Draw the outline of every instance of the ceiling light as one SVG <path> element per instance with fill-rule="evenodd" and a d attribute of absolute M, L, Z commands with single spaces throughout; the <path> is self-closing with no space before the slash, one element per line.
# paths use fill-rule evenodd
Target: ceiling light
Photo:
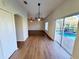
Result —
<path fill-rule="evenodd" d="M 40 21 L 41 20 L 40 17 L 40 3 L 38 3 L 38 15 L 37 20 Z"/>
<path fill-rule="evenodd" d="M 40 17 L 39 19 L 38 17 L 38 21 L 41 21 Z"/>

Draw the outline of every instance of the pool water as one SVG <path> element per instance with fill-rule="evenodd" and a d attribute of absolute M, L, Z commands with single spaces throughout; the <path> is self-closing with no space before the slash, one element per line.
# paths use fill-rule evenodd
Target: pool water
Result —
<path fill-rule="evenodd" d="M 76 40 L 76 34 L 75 33 L 73 34 L 64 33 L 64 37 L 69 38 L 72 40 Z"/>
<path fill-rule="evenodd" d="M 76 40 L 76 33 L 67 33 L 65 31 L 63 37 L 66 38 L 68 38 L 72 40 Z M 61 35 L 61 33 L 58 34 Z"/>

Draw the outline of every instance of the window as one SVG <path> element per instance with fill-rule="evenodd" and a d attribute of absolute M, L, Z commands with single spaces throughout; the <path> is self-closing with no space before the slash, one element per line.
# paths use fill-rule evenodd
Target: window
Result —
<path fill-rule="evenodd" d="M 48 22 L 46 22 L 45 25 L 45 30 L 48 31 Z"/>

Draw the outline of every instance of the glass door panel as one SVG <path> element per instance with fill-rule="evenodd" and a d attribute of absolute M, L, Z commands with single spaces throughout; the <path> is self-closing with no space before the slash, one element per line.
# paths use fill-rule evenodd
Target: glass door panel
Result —
<path fill-rule="evenodd" d="M 62 32 L 62 29 L 63 19 L 59 19 L 57 20 L 56 21 L 56 26 L 55 35 L 55 39 L 60 45 L 61 43 L 61 42 L 62 36 L 61 38 L 62 34 L 61 36 Z"/>
<path fill-rule="evenodd" d="M 72 16 L 70 17 L 66 17 L 64 23 L 64 32 L 62 41 L 62 45 L 67 51 L 68 52 L 72 55 L 73 47 L 74 47 L 74 43 L 76 38 L 76 34 L 78 21 L 78 17 L 76 16 Z"/>
<path fill-rule="evenodd" d="M 78 23 L 79 15 L 74 15 L 76 16 L 64 17 L 66 18 L 56 20 L 56 26 L 55 30 L 56 28 L 55 33 L 55 41 L 57 41 L 66 51 L 67 52 L 72 55 L 74 45 L 75 39 L 76 41 L 76 36 L 77 32 L 75 31 L 77 31 L 77 27 Z"/>

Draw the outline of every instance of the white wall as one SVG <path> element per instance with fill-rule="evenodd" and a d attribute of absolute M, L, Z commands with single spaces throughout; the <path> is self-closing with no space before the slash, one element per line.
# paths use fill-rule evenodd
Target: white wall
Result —
<path fill-rule="evenodd" d="M 52 31 L 54 33 L 56 31 L 54 30 L 55 28 L 52 27 L 52 25 L 54 25 L 55 24 L 55 22 L 53 22 L 54 21 L 58 18 L 64 17 L 65 16 L 71 15 L 71 14 L 78 13 L 79 12 L 79 0 L 67 0 L 67 1 L 65 1 L 63 4 L 52 13 L 51 16 L 49 16 L 48 21 L 50 24 L 49 26 L 51 26 L 52 28 L 49 27 L 49 30 L 48 33 L 50 33 L 50 36 L 55 36 L 52 34 Z M 78 55 L 79 55 L 79 44 L 78 43 L 79 43 L 79 41 L 78 41 L 78 37 L 77 37 L 77 42 L 75 43 L 74 53 L 73 54 L 74 56 L 73 56 L 73 59 L 79 59 L 79 56 Z M 52 22 L 51 21 L 52 21 Z"/>
<path fill-rule="evenodd" d="M 55 25 L 55 20 L 49 19 L 48 22 L 48 31 L 44 31 L 53 39 L 54 39 L 55 31 L 55 27 L 56 23 Z"/>
<path fill-rule="evenodd" d="M 9 58 L 16 49 L 17 49 L 16 38 L 15 24 L 14 21 L 15 23 L 14 18 L 14 14 L 16 14 L 20 15 L 25 19 L 26 19 L 26 20 L 23 20 L 25 22 L 26 21 L 27 21 L 27 11 L 26 13 L 26 8 L 25 7 L 27 6 L 23 6 L 20 2 L 17 1 L 19 0 L 0 0 L 0 37 L 1 43 L 0 44 L 2 44 L 2 46 L 0 46 L 0 48 L 2 51 L 2 53 L 0 52 L 0 59 L 1 58 L 1 54 L 3 56 L 2 57 L 6 57 L 4 58 L 1 59 L 3 59 L 8 59 L 8 56 Z M 26 35 L 27 38 L 28 37 L 28 33 L 27 35 L 28 31 L 27 29 L 24 29 L 25 34 L 24 32 L 24 39 Z M 24 23 L 23 26 L 25 27 Z M 27 22 L 26 22 L 26 23 L 27 26 Z M 27 27 L 27 28 L 28 28 L 29 27 Z"/>
<path fill-rule="evenodd" d="M 6 12 L 2 10 L 0 10 L 0 39 L 1 43 L 0 41 L 1 46 L 0 47 L 2 51 L 2 53 L 1 53 L 3 57 L 3 59 L 8 59 L 17 48 L 16 38 L 16 34 L 14 33 L 16 33 L 15 28 L 14 15 L 14 14 Z"/>
<path fill-rule="evenodd" d="M 28 27 L 29 25 L 29 30 L 44 30 L 44 21 L 36 21 L 30 22 L 29 20 L 29 23 Z"/>

